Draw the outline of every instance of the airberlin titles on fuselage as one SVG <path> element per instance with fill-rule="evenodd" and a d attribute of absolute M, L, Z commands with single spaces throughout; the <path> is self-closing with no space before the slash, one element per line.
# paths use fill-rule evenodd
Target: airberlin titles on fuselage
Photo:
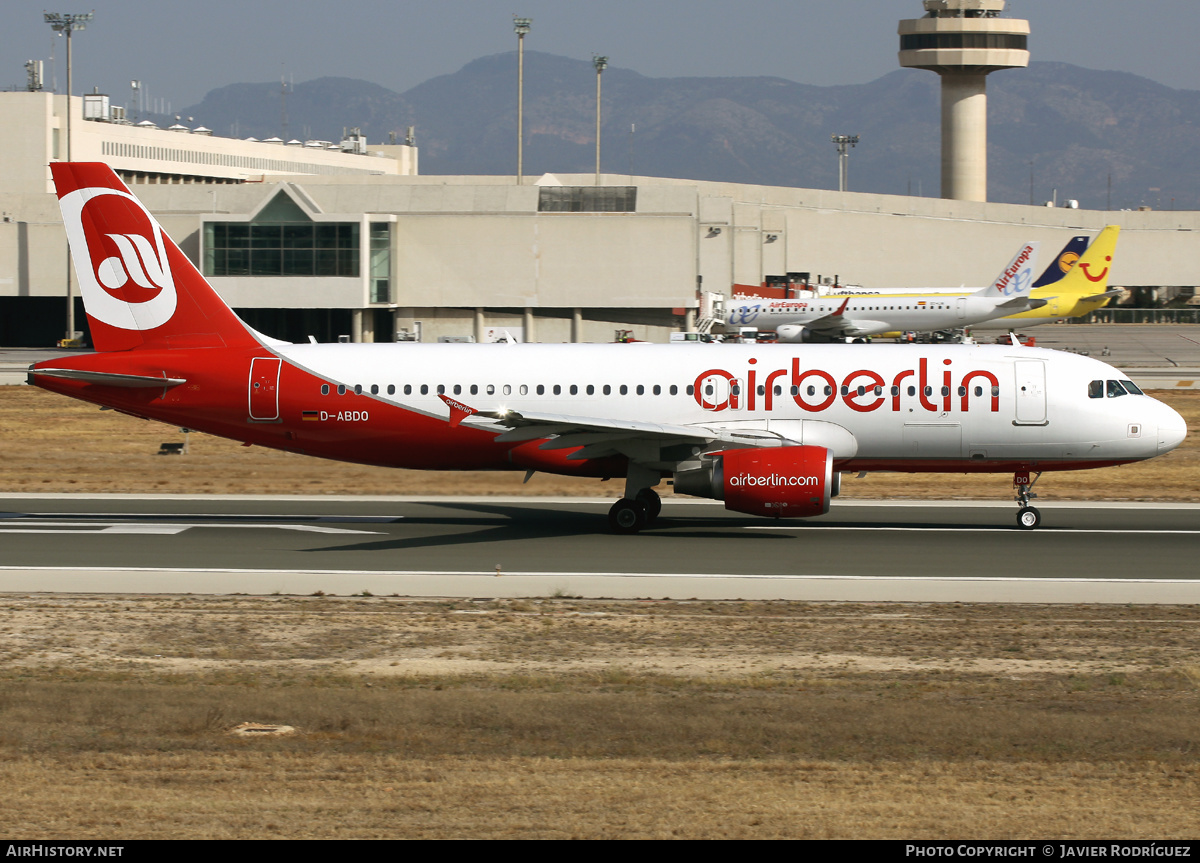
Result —
<path fill-rule="evenodd" d="M 845 375 L 839 383 L 830 372 L 814 368 L 801 371 L 800 357 L 793 357 L 790 369 L 777 369 L 764 374 L 755 368 L 757 358 L 748 359 L 749 368 L 743 377 L 721 368 L 712 368 L 698 374 L 692 385 L 692 393 L 699 407 L 709 411 L 738 410 L 743 409 L 769 411 L 777 409 L 776 399 L 788 397 L 802 410 L 815 413 L 827 410 L 840 398 L 851 410 L 864 413 L 879 410 L 890 402 L 890 411 L 901 411 L 901 399 L 907 386 L 909 397 L 916 396 L 922 408 L 930 412 L 949 413 L 957 396 L 962 413 L 970 410 L 973 398 L 977 400 L 987 397 L 990 412 L 999 412 L 999 380 L 992 372 L 976 369 L 962 375 L 955 390 L 950 358 L 943 359 L 942 375 L 936 391 L 929 381 L 928 358 L 920 357 L 917 369 L 905 369 L 895 374 L 890 381 L 874 370 L 860 368 Z M 723 378 L 727 387 L 720 400 L 708 400 L 716 394 L 710 378 Z M 787 396 L 775 392 L 781 377 L 791 384 Z M 982 387 L 986 380 L 989 390 Z"/>

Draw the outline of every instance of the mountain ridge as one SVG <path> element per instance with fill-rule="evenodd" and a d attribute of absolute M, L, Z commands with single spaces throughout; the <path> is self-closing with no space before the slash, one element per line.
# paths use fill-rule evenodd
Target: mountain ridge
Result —
<path fill-rule="evenodd" d="M 940 119 L 937 75 L 918 70 L 898 70 L 862 85 L 814 86 L 771 76 L 728 78 L 650 78 L 632 70 L 609 66 L 602 78 L 602 171 L 609 173 L 810 188 L 837 188 L 837 160 L 830 134 L 859 134 L 860 142 L 850 155 L 851 191 L 936 196 L 939 184 Z M 1029 204 L 1032 173 L 1033 201 L 1077 199 L 1086 208 L 1200 209 L 1200 95 L 1200 91 L 1174 89 L 1130 73 L 1097 71 L 1062 63 L 1034 62 L 1028 68 L 989 75 L 989 197 L 990 201 Z M 516 54 L 508 52 L 475 59 L 454 73 L 434 77 L 402 93 L 358 79 L 329 77 L 296 84 L 283 102 L 278 83 L 228 85 L 209 92 L 201 102 L 182 111 L 223 135 L 338 140 L 345 128 L 358 127 L 374 144 L 415 126 L 422 174 L 514 174 L 516 158 Z M 595 73 L 590 62 L 526 51 L 524 174 L 589 173 L 595 170 Z"/>

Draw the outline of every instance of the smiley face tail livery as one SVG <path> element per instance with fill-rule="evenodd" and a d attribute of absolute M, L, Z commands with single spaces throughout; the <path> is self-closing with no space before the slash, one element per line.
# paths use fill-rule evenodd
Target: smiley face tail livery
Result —
<path fill-rule="evenodd" d="M 1049 287 L 1045 290 L 1056 292 L 1060 296 L 1070 296 L 1077 299 L 1098 300 L 1109 297 L 1116 293 L 1108 293 L 1108 284 L 1117 241 L 1120 230 L 1119 226 L 1112 225 L 1106 227 L 1080 257 L 1077 262 L 1056 285 Z"/>
<path fill-rule="evenodd" d="M 93 345 L 99 351 L 122 351 L 140 348 L 194 347 L 258 347 L 260 342 L 217 294 L 147 210 L 105 163 L 51 163 L 64 224 L 90 327 Z"/>

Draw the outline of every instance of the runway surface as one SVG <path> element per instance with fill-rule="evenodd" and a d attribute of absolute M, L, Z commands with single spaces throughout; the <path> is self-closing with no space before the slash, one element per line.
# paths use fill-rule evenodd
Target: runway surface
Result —
<path fill-rule="evenodd" d="M 1044 504 L 1042 528 L 1029 532 L 1015 529 L 1015 507 L 1010 503 L 836 502 L 828 516 L 800 521 L 771 521 L 729 513 L 717 502 L 668 500 L 655 527 L 635 536 L 614 536 L 605 531 L 609 500 L 569 498 L 427 498 L 11 495 L 0 498 L 0 591 L 23 592 L 337 594 L 452 596 L 550 596 L 905 601 L 1200 603 L 1200 505 L 1106 504 Z"/>

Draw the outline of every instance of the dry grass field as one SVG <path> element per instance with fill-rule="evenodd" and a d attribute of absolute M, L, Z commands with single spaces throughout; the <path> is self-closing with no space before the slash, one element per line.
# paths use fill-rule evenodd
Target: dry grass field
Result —
<path fill-rule="evenodd" d="M 124 416 L 28 386 L 0 386 L 0 492 L 73 492 L 283 494 L 379 494 L 420 495 L 453 494 L 621 496 L 621 484 L 539 474 L 523 485 L 523 472 L 431 472 L 381 469 L 328 461 L 253 447 L 201 434 L 191 434 L 188 456 L 157 456 L 160 442 L 181 442 L 183 437 L 176 428 Z M 1194 501 L 1200 493 L 1200 391 L 1160 391 L 1154 394 L 1180 411 L 1189 423 L 1190 436 L 1178 450 L 1150 462 L 1113 468 L 1045 475 L 1037 487 L 1042 500 L 1141 500 Z M 1004 500 L 1011 496 L 1011 475 L 913 474 L 876 473 L 859 480 L 848 474 L 842 488 L 845 498 L 981 499 Z"/>
<path fill-rule="evenodd" d="M 1200 802 L 1198 608 L 582 601 L 569 599 L 444 601 L 375 597 L 6 597 L 0 603 L 0 831 L 11 838 L 570 838 L 1194 838 Z M 291 736 L 244 739 L 228 732 L 244 721 L 291 725 Z"/>

